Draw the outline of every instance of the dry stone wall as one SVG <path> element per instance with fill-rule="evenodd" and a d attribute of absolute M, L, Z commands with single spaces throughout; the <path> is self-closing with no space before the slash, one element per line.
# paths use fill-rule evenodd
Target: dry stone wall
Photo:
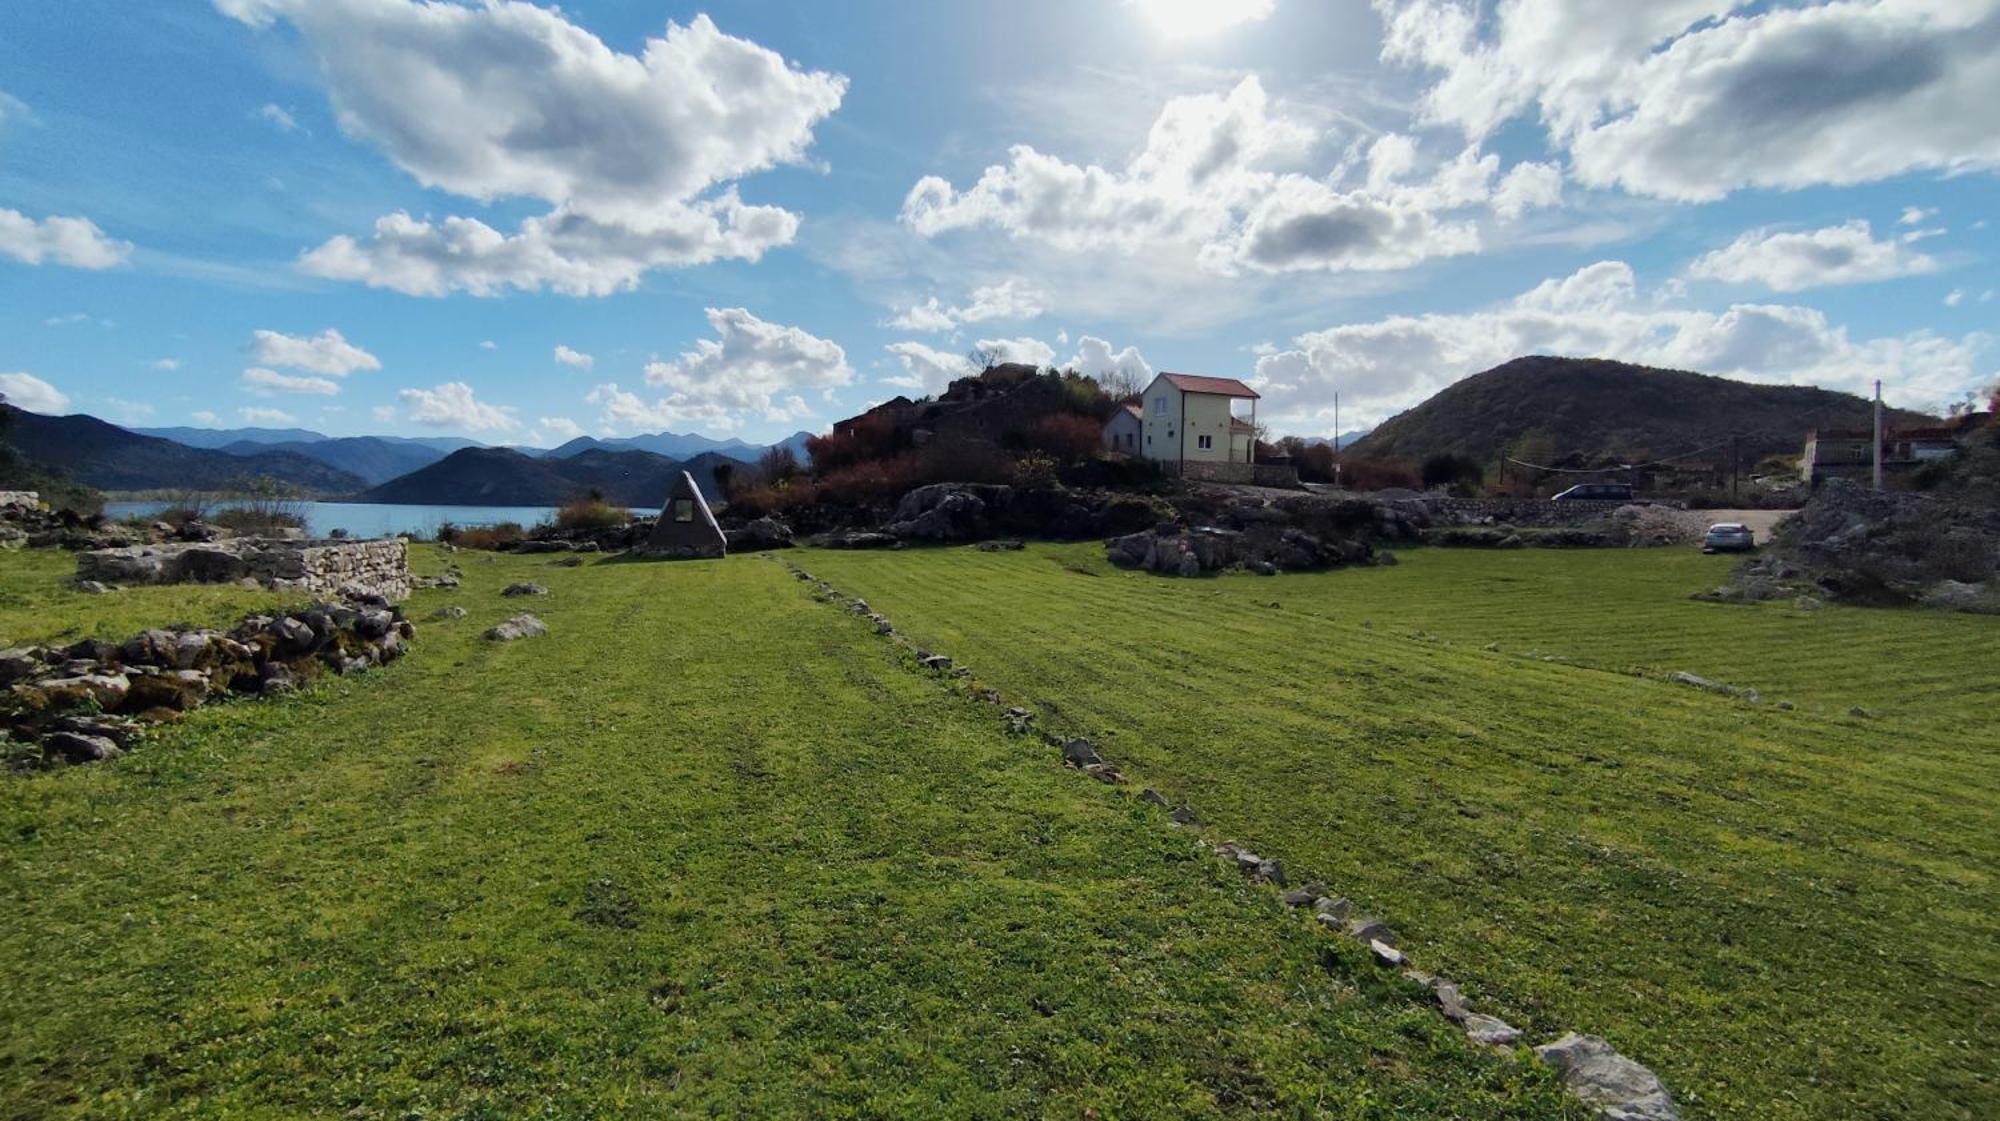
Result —
<path fill-rule="evenodd" d="M 76 580 L 112 585 L 234 582 L 247 579 L 269 588 L 302 591 L 315 596 L 331 596 L 354 590 L 396 601 L 406 598 L 412 589 L 406 542 L 401 539 L 291 541 L 258 537 L 211 542 L 141 545 L 78 553 Z"/>

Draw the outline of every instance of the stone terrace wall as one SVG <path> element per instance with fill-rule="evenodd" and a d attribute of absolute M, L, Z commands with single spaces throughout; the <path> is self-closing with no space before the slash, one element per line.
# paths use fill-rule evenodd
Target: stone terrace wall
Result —
<path fill-rule="evenodd" d="M 395 600 L 406 598 L 412 589 L 405 541 L 397 539 L 295 541 L 255 538 L 213 542 L 143 545 L 78 553 L 76 579 L 112 584 L 220 583 L 248 579 L 270 588 L 299 590 L 317 596 L 331 596 L 351 587 Z"/>
<path fill-rule="evenodd" d="M 1496 523 L 1533 527 L 1572 526 L 1594 521 L 1628 505 L 1659 505 L 1681 508 L 1679 503 L 1642 502 L 1623 500 L 1582 500 L 1557 502 L 1544 499 L 1472 499 L 1428 496 L 1425 500 L 1439 520 L 1463 524 L 1483 522 L 1490 517 Z"/>

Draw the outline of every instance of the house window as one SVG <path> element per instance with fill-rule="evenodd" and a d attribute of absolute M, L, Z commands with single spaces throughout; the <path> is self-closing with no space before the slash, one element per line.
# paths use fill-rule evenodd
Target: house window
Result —
<path fill-rule="evenodd" d="M 1165 416 L 1168 411 L 1168 399 L 1162 395 L 1161 397 L 1155 398 L 1154 411 L 1156 415 Z"/>
<path fill-rule="evenodd" d="M 1198 448 L 1206 450 L 1212 448 L 1212 437 L 1208 435 L 1200 435 L 1198 438 Z"/>
<path fill-rule="evenodd" d="M 693 503 L 691 499 L 682 498 L 674 500 L 673 509 L 673 521 L 678 522 L 693 522 Z"/>

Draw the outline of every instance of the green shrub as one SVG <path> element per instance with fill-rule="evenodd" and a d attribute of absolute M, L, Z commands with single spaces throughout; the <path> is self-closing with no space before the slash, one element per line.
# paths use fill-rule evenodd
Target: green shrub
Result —
<path fill-rule="evenodd" d="M 589 531 L 618 528 L 630 522 L 630 512 L 605 500 L 601 494 L 593 493 L 572 500 L 557 511 L 554 521 L 555 528 L 562 530 L 578 530 Z"/>

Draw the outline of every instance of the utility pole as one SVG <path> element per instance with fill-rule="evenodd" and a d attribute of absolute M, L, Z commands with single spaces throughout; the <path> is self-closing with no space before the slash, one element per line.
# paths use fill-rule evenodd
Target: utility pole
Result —
<path fill-rule="evenodd" d="M 1740 474 L 1740 436 L 1732 434 L 1731 443 L 1732 454 L 1731 461 L 1732 470 L 1731 485 L 1731 496 L 1733 501 L 1737 499 Z"/>
<path fill-rule="evenodd" d="M 1883 430 L 1883 408 L 1881 387 L 1882 383 L 1878 378 L 1874 384 L 1873 437 L 1872 478 L 1874 490 L 1881 491 L 1883 487 L 1883 458 L 1882 454 Z"/>

